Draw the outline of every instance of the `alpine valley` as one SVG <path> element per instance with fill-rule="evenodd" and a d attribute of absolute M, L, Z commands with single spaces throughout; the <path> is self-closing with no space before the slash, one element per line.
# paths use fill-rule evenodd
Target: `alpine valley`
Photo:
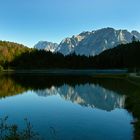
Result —
<path fill-rule="evenodd" d="M 120 44 L 124 44 L 132 42 L 132 38 L 135 37 L 136 40 L 140 40 L 140 33 L 137 31 L 133 31 L 129 32 L 128 30 L 117 30 L 113 28 L 107 27 L 109 28 L 101 28 L 103 29 L 96 30 L 89 32 L 90 31 L 83 32 L 78 35 L 74 35 L 71 37 L 66 38 L 60 42 L 60 44 L 50 42 L 46 41 L 39 41 L 34 47 L 34 48 L 48 51 L 55 53 L 56 52 L 62 53 L 64 55 L 68 55 L 75 52 L 77 55 L 81 55 L 92 56 L 96 55 L 108 49 L 113 48 Z"/>

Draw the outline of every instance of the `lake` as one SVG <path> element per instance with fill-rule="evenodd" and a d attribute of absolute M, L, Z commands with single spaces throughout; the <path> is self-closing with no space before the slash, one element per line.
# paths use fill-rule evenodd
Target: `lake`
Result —
<path fill-rule="evenodd" d="M 35 75 L 20 75 L 2 76 L 0 78 L 0 117 L 9 116 L 8 122 L 17 124 L 22 129 L 24 126 L 24 118 L 26 118 L 30 121 L 33 126 L 34 130 L 39 133 L 40 137 L 46 140 L 50 139 L 55 140 L 126 140 L 133 140 L 133 133 L 134 129 L 131 123 L 133 121 L 133 117 L 130 112 L 124 109 L 126 96 L 130 92 L 129 88 L 133 89 L 131 84 L 127 81 L 121 79 L 93 78 L 86 76 L 81 77 L 71 76 L 55 76 Z"/>

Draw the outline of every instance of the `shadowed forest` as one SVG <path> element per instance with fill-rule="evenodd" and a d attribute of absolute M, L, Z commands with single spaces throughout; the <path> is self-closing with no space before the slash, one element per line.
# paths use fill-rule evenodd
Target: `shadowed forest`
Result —
<path fill-rule="evenodd" d="M 140 42 L 134 41 L 132 43 L 126 44 L 122 44 L 114 48 L 110 49 L 107 50 L 98 55 L 94 56 L 83 56 L 73 53 L 69 55 L 65 56 L 60 53 L 53 53 L 42 50 L 31 49 L 19 44 L 7 42 L 0 42 L 0 68 L 2 71 L 3 67 L 5 69 L 54 69 L 59 68 L 64 69 L 62 68 L 75 69 L 118 69 L 127 68 L 131 70 L 135 69 L 135 70 L 140 68 L 140 62 L 139 64 L 140 56 Z"/>

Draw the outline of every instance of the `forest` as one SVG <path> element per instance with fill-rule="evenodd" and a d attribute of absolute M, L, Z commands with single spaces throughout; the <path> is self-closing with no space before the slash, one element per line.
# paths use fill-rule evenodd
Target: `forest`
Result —
<path fill-rule="evenodd" d="M 140 42 L 138 41 L 133 41 L 132 43 L 126 44 L 121 44 L 114 48 L 106 50 L 100 54 L 95 56 L 90 56 L 78 55 L 75 53 L 65 56 L 60 53 L 57 53 L 47 52 L 43 50 L 32 49 L 17 43 L 6 42 L 0 41 L 0 67 L 1 71 L 4 67 L 4 69 L 66 69 L 64 68 L 73 69 L 117 69 L 115 68 L 121 69 L 125 68 L 132 69 L 139 69 L 140 67 L 140 61 L 139 63 L 140 57 Z"/>
<path fill-rule="evenodd" d="M 12 42 L 4 41 L 0 41 L 0 70 L 4 69 L 3 68 L 2 66 L 3 66 L 7 63 L 14 61 L 14 60 L 18 55 L 19 57 L 22 53 L 27 52 L 32 50 L 27 47 L 21 44 L 16 43 Z"/>

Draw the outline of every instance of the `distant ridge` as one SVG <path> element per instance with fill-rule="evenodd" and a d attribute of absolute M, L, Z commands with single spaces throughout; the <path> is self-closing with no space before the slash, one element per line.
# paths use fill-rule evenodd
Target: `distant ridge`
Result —
<path fill-rule="evenodd" d="M 40 41 L 33 47 L 39 49 L 39 50 L 43 50 L 42 49 L 47 51 L 54 52 L 55 52 L 57 47 L 58 47 L 58 44 L 56 43 L 54 43 L 46 41 Z"/>

